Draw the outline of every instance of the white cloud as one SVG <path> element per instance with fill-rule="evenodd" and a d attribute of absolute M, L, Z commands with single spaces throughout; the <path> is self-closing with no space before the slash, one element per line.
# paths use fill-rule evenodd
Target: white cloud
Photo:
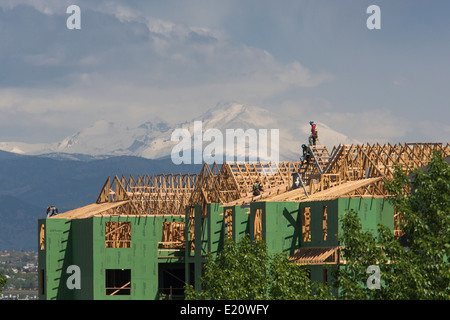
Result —
<path fill-rule="evenodd" d="M 309 70 L 300 64 L 300 63 L 296 61 L 284 67 L 279 76 L 280 80 L 285 83 L 301 87 L 314 87 L 320 84 L 325 81 L 332 79 L 332 75 L 327 73 L 316 74 L 312 74 Z"/>

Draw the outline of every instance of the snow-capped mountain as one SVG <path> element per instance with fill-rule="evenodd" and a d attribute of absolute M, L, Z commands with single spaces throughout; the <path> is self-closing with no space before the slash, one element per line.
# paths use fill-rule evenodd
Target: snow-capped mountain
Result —
<path fill-rule="evenodd" d="M 234 103 L 219 105 L 196 118 L 189 121 L 172 126 L 160 119 L 146 122 L 135 128 L 126 127 L 119 124 L 101 120 L 59 142 L 44 144 L 31 144 L 16 142 L 0 142 L 0 150 L 30 155 L 64 153 L 69 154 L 84 154 L 94 156 L 109 156 L 126 155 L 137 156 L 150 159 L 156 159 L 170 156 L 173 149 L 180 141 L 172 141 L 172 133 L 177 129 L 185 129 L 191 136 L 191 144 L 194 148 L 193 140 L 196 136 L 194 132 L 194 121 L 201 121 L 203 134 L 209 129 L 217 129 L 213 131 L 221 134 L 225 140 L 227 129 L 254 129 L 257 133 L 261 129 L 267 129 L 269 140 L 271 136 L 271 130 L 278 129 L 279 135 L 279 160 L 298 160 L 301 144 L 306 143 L 310 132 L 309 119 L 300 117 L 295 120 L 258 107 Z M 330 148 L 341 143 L 359 143 L 335 131 L 322 122 L 317 122 L 320 142 Z M 202 146 L 203 149 L 211 143 L 203 138 Z M 223 142 L 224 150 L 226 150 L 226 141 Z M 237 150 L 238 154 L 244 151 Z"/>

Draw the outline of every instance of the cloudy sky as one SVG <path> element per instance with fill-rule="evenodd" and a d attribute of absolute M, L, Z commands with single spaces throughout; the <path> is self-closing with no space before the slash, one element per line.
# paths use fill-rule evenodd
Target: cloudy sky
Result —
<path fill-rule="evenodd" d="M 450 133 L 450 0 L 370 0 L 283 0 L 279 1 L 251 0 L 122 1 L 40 0 L 0 0 L 0 141 L 55 142 L 102 119 L 133 127 L 157 117 L 172 123 L 188 121 L 221 103 L 236 102 L 261 107 L 300 121 L 316 120 L 360 141 L 416 142 L 427 141 L 449 142 Z M 366 10 L 373 3 L 381 8 L 381 30 L 369 30 L 366 25 L 369 15 Z M 65 12 L 71 4 L 81 8 L 81 30 L 69 30 L 65 24 L 71 14 Z"/>

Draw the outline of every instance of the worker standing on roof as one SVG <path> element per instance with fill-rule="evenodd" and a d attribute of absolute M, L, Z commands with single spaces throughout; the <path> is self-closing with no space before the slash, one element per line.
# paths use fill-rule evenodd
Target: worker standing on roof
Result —
<path fill-rule="evenodd" d="M 309 138 L 309 144 L 312 145 L 316 145 L 316 142 L 318 138 L 318 133 L 316 125 L 314 122 L 315 121 L 310 121 L 311 129 L 311 134 Z"/>
<path fill-rule="evenodd" d="M 253 187 L 253 194 L 254 196 L 258 196 L 261 194 L 259 193 L 263 191 L 263 190 L 260 184 L 260 183 L 259 179 L 257 179 L 254 184 Z"/>
<path fill-rule="evenodd" d="M 58 214 L 58 210 L 55 206 L 51 205 L 53 206 L 49 206 L 47 209 L 47 218 L 52 216 Z"/>

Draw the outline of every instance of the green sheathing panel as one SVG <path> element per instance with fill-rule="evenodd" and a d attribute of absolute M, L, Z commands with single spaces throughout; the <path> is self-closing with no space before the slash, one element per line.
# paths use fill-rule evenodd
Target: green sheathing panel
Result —
<path fill-rule="evenodd" d="M 67 267 L 72 264 L 71 240 L 70 236 L 71 230 L 71 221 L 64 219 L 39 219 L 38 224 L 39 231 L 43 223 L 45 227 L 45 250 L 39 250 L 38 257 L 39 270 L 43 270 L 44 276 L 44 294 L 39 294 L 39 299 L 53 300 L 58 299 L 73 299 L 73 291 L 68 289 L 66 283 L 68 276 L 67 271 Z M 39 276 L 39 284 L 41 287 L 41 276 Z"/>
<path fill-rule="evenodd" d="M 221 204 L 208 204 L 208 213 L 207 217 L 209 230 L 206 235 L 208 242 L 208 250 L 214 255 L 223 248 L 224 240 L 227 235 L 227 226 L 225 222 L 225 210 L 232 210 L 232 217 L 231 221 L 232 227 L 232 240 L 236 242 L 250 232 L 249 226 L 250 210 L 250 206 L 236 206 L 222 207 Z"/>
<path fill-rule="evenodd" d="M 267 202 L 263 211 L 263 227 L 265 239 L 269 253 L 283 253 L 292 254 L 299 246 L 301 234 L 301 223 L 299 213 L 299 204 L 294 202 Z"/>
<path fill-rule="evenodd" d="M 250 206 L 231 206 L 232 212 L 233 235 L 233 241 L 237 242 L 246 235 L 250 234 L 250 226 L 249 222 L 250 216 Z"/>
<path fill-rule="evenodd" d="M 205 256 L 209 252 L 216 252 L 222 248 L 223 244 L 223 236 L 226 234 L 224 233 L 226 227 L 224 221 L 224 207 L 222 207 L 222 204 L 214 203 L 207 205 L 207 213 L 205 218 L 201 218 L 201 214 L 199 214 L 199 220 L 198 226 L 201 226 L 201 228 L 196 230 L 201 236 L 201 256 Z M 220 232 L 220 229 L 224 232 Z"/>
<path fill-rule="evenodd" d="M 369 231 L 376 235 L 377 233 L 377 228 L 379 224 L 386 226 L 393 231 L 394 229 L 394 207 L 386 199 L 382 198 L 339 198 L 339 219 L 342 219 L 346 211 L 350 211 L 352 209 L 356 212 L 361 220 L 362 229 L 365 231 Z M 342 232 L 341 226 L 338 232 Z"/>
<path fill-rule="evenodd" d="M 176 251 L 158 251 L 158 242 L 162 242 L 162 228 L 163 222 L 175 222 L 184 221 L 184 217 L 174 216 L 159 216 L 131 217 L 121 216 L 119 217 L 95 217 L 93 223 L 93 257 L 94 255 L 93 268 L 94 299 L 101 300 L 153 300 L 159 298 L 158 293 L 159 264 L 172 263 L 184 263 L 184 252 Z M 130 222 L 131 226 L 131 248 L 106 248 L 105 241 L 105 228 L 106 222 Z M 131 270 L 131 295 L 106 295 L 106 269 L 127 269 Z"/>
<path fill-rule="evenodd" d="M 223 247 L 226 234 L 226 230 L 225 217 L 224 213 L 226 209 L 234 208 L 232 207 L 223 207 L 219 204 L 208 204 L 207 221 L 207 225 L 208 231 L 206 235 L 207 236 L 208 248 L 211 253 L 215 256 Z"/>
<path fill-rule="evenodd" d="M 311 237 L 310 241 L 303 241 L 303 237 L 301 232 L 300 241 L 301 247 L 330 247 L 339 245 L 337 237 L 338 231 L 338 200 L 337 200 L 320 201 L 304 202 L 300 203 L 300 215 L 299 220 L 301 228 L 303 227 L 303 218 L 302 218 L 305 208 L 309 208 L 310 212 L 310 223 Z M 327 227 L 327 237 L 324 241 L 323 215 L 325 208 L 327 212 L 327 217 L 326 221 Z"/>
<path fill-rule="evenodd" d="M 78 266 L 80 271 L 80 289 L 74 289 L 70 290 L 72 294 L 70 298 L 78 300 L 89 300 L 93 299 L 93 285 L 94 287 L 93 278 L 93 218 L 87 219 L 78 219 L 72 220 L 71 226 L 72 224 L 69 240 L 69 244 L 72 249 L 72 264 Z"/>
<path fill-rule="evenodd" d="M 324 282 L 323 275 L 324 271 L 324 266 L 320 265 L 311 265 L 306 268 L 310 271 L 310 280 L 316 283 L 322 283 Z"/>

